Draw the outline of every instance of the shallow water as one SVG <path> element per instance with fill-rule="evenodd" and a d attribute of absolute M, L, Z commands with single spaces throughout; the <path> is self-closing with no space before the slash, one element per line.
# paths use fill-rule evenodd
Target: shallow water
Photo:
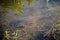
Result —
<path fill-rule="evenodd" d="M 60 12 L 59 11 L 60 7 L 59 9 L 60 5 L 57 5 L 57 3 L 55 4 L 50 2 L 48 5 L 48 8 L 46 5 L 45 0 L 39 0 L 36 2 L 34 2 L 30 5 L 25 4 L 25 8 L 23 10 L 22 14 L 19 16 L 14 15 L 13 12 L 14 11 L 9 10 L 8 14 L 5 16 L 5 21 L 4 21 L 7 25 L 8 27 L 12 27 L 14 31 L 14 29 L 24 30 L 24 31 L 26 34 L 24 36 L 25 39 L 21 39 L 24 40 L 28 40 L 26 39 L 31 40 L 44 40 L 44 37 L 42 36 L 47 35 L 49 34 L 50 36 L 49 32 L 50 33 L 49 29 L 50 31 L 53 25 L 54 24 L 55 24 L 60 14 L 59 15 Z M 49 40 L 51 39 L 46 39 L 45 37 L 45 40 Z M 42 32 L 44 34 L 39 33 Z M 23 35 L 22 32 L 21 35 Z M 53 40 L 52 38 L 51 40 Z M 58 11 L 57 12 L 57 10 L 58 10 Z M 7 21 L 8 21 L 8 22 L 7 23 Z M 22 26 L 22 27 L 21 28 L 21 26 Z M 39 37 L 39 35 L 40 35 L 40 36 Z M 48 38 L 48 37 L 47 36 L 47 38 Z M 31 38 L 33 39 L 30 39 Z M 37 39 L 34 39 L 35 38 Z"/>
<path fill-rule="evenodd" d="M 59 5 L 56 6 L 56 3 L 54 6 L 53 2 L 51 5 L 51 1 L 48 5 L 48 8 L 46 5 L 45 0 L 40 0 L 36 2 L 34 2 L 30 5 L 26 5 L 28 6 L 25 5 L 25 8 L 23 10 L 22 15 L 18 16 L 17 16 L 11 13 L 13 13 L 10 9 L 9 11 L 9 15 L 8 13 L 6 18 L 9 20 L 10 20 L 10 22 L 14 21 L 16 24 L 20 21 L 18 20 L 22 21 L 23 25 L 24 24 L 29 24 L 29 22 L 32 22 L 34 26 L 35 25 L 39 24 L 40 26 L 40 24 L 44 25 L 48 25 L 46 24 L 50 25 L 48 26 L 53 25 L 53 21 L 54 23 L 56 19 L 57 20 L 58 15 L 59 17 L 59 12 L 56 10 L 59 10 Z M 45 26 L 43 26 L 44 28 L 45 30 Z M 16 21 L 17 21 L 17 22 L 16 23 Z M 24 23 L 24 22 L 25 22 L 26 23 Z M 13 22 L 13 24 L 14 24 L 14 23 Z M 49 27 L 49 28 L 50 28 L 51 27 Z"/>

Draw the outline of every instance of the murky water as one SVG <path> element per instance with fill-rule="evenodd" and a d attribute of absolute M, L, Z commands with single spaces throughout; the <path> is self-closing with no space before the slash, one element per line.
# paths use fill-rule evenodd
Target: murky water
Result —
<path fill-rule="evenodd" d="M 45 35 L 48 35 L 50 33 L 50 31 L 54 23 L 55 24 L 60 14 L 59 13 L 60 13 L 59 10 L 60 9 L 60 5 L 57 5 L 57 3 L 56 4 L 50 2 L 48 5 L 48 7 L 46 6 L 45 0 L 38 0 L 37 2 L 33 2 L 33 3 L 31 3 L 31 5 L 27 5 L 27 3 L 25 3 L 25 8 L 23 10 L 22 14 L 19 16 L 14 15 L 13 12 L 10 9 L 7 15 L 5 16 L 5 20 L 6 20 L 5 23 L 8 25 L 8 27 L 12 27 L 13 29 L 19 29 L 19 30 L 23 30 L 25 32 L 25 34 L 23 38 L 26 38 L 21 40 L 27 40 L 28 39 L 28 40 L 44 40 L 43 34 Z M 50 40 L 50 39 L 47 39 L 45 38 L 46 40 Z M 7 23 L 6 21 L 8 21 Z M 23 35 L 22 33 L 21 35 Z M 38 35 L 40 35 L 39 37 Z M 53 40 L 52 38 L 51 40 Z M 14 28 L 14 27 L 16 27 Z M 40 33 L 40 32 L 42 32 Z M 41 33 L 43 33 L 41 34 Z M 40 38 L 40 37 L 42 37 Z M 34 38 L 36 38 L 34 39 Z M 58 11 L 57 11 L 58 10 Z M 30 38 L 30 39 L 29 38 Z M 31 38 L 32 38 L 32 39 Z"/>
<path fill-rule="evenodd" d="M 24 23 L 25 21 L 25 24 L 29 24 L 31 21 L 35 26 L 35 24 L 39 24 L 40 26 L 40 24 L 45 25 L 49 24 L 50 27 L 53 23 L 53 21 L 54 23 L 57 18 L 59 14 L 60 13 L 56 10 L 59 10 L 59 5 L 55 5 L 57 4 L 53 5 L 53 2 L 51 2 L 47 5 L 49 6 L 47 8 L 46 3 L 45 1 L 47 0 L 39 0 L 39 1 L 31 3 L 31 5 L 29 5 L 25 4 L 25 8 L 23 10 L 22 15 L 18 16 L 14 15 L 12 11 L 10 9 L 9 11 L 9 15 L 8 13 L 6 18 L 11 21 L 9 23 L 13 21 L 15 22 L 20 20 L 21 21 Z M 44 28 L 45 30 L 45 26 L 43 26 Z M 52 3 L 52 4 L 51 5 L 51 3 Z"/>

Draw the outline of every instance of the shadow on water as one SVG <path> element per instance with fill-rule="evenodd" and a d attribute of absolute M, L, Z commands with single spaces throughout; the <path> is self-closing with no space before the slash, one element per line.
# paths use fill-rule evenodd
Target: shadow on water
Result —
<path fill-rule="evenodd" d="M 45 35 L 44 32 L 38 32 L 37 35 L 32 38 L 28 39 L 31 40 L 55 40 L 54 35 L 53 34 Z"/>
<path fill-rule="evenodd" d="M 3 40 L 4 36 L 4 32 L 3 27 L 0 23 L 0 40 Z"/>
<path fill-rule="evenodd" d="M 55 40 L 53 36 L 53 34 L 51 34 L 48 36 L 47 34 L 45 37 L 43 33 L 38 33 L 36 37 L 36 40 Z"/>

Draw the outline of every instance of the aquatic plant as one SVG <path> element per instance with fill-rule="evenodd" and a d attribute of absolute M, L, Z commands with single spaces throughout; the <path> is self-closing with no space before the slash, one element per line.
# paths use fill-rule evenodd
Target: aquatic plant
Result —
<path fill-rule="evenodd" d="M 56 31 L 54 32 L 54 36 L 56 40 L 60 40 L 60 20 L 56 25 Z"/>
<path fill-rule="evenodd" d="M 5 15 L 8 10 L 11 9 L 15 12 L 14 13 L 19 15 L 22 11 L 22 10 L 24 7 L 24 1 L 27 1 L 29 4 L 33 2 L 31 1 L 35 1 L 33 0 L 0 0 L 0 7 L 2 10 L 0 14 L 0 16 Z"/>
<path fill-rule="evenodd" d="M 20 35 L 20 30 L 17 30 L 13 32 L 6 30 L 4 36 L 4 40 L 7 40 L 5 39 L 10 40 L 18 40 L 20 36 L 19 33 Z"/>

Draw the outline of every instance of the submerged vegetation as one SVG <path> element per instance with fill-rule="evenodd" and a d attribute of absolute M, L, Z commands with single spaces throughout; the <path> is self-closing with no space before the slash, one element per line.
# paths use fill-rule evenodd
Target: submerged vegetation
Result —
<path fill-rule="evenodd" d="M 29 5 L 31 3 L 33 3 L 31 2 L 35 0 L 0 0 L 0 7 L 2 10 L 0 14 L 0 16 L 3 15 L 5 15 L 8 10 L 11 9 L 15 12 L 14 13 L 19 15 L 24 7 L 24 1 L 27 1 Z"/>
<path fill-rule="evenodd" d="M 56 35 L 54 35 L 56 40 L 60 40 L 60 23 L 59 21 L 57 25 L 56 23 L 56 30 L 54 34 Z"/>
<path fill-rule="evenodd" d="M 10 21 L 11 22 L 10 24 L 9 23 L 3 23 L 7 21 L 4 21 L 1 24 L 3 24 L 4 27 L 8 27 L 6 29 L 4 29 L 4 37 L 3 40 L 40 40 L 41 39 L 41 40 L 44 40 L 43 38 L 45 38 L 45 40 L 55 40 L 56 39 L 56 40 L 60 40 L 60 21 L 59 21 L 56 23 L 56 27 L 55 28 L 56 30 L 54 30 L 54 28 L 52 28 L 53 29 L 46 33 L 46 35 L 44 34 L 45 31 L 43 31 L 40 33 L 41 30 L 40 30 L 40 26 L 41 24 L 38 23 L 36 24 L 36 22 L 35 22 L 38 19 L 38 17 L 35 17 L 35 16 L 33 17 L 32 15 L 31 20 L 29 19 L 28 20 L 25 20 L 25 21 L 23 20 L 23 22 L 20 22 L 23 23 L 21 26 L 19 20 L 18 23 L 13 20 L 12 22 Z M 37 0 L 0 0 L 0 8 L 1 8 L 1 11 L 0 11 L 0 16 L 2 16 L 2 17 L 7 14 L 7 12 L 10 9 L 13 10 L 15 14 L 19 15 L 22 11 L 24 9 L 24 3 L 26 1 L 28 3 L 29 6 L 33 1 L 37 1 Z M 46 4 L 48 6 L 48 0 L 46 0 Z M 51 34 L 51 32 L 53 32 L 53 30 L 54 30 L 54 34 Z M 33 23 L 28 23 L 28 22 L 31 22 L 32 21 Z M 43 25 L 45 25 L 45 23 L 42 23 Z M 14 27 L 16 27 L 16 29 L 13 29 Z M 25 38 L 27 34 L 27 39 Z M 60 12 L 59 10 L 55 9 Z M 26 29 L 23 28 L 27 27 Z M 39 16 L 39 19 L 40 19 L 40 16 Z M 48 25 L 47 28 L 50 24 L 49 25 L 47 24 Z M 28 18 L 30 18 L 29 16 Z M 21 30 L 23 31 L 21 32 Z M 26 33 L 25 35 L 24 33 Z M 48 12 L 45 12 L 48 13 Z M 46 15 L 47 16 L 48 14 Z M 60 17 L 59 20 L 60 20 Z M 42 21 L 45 22 L 45 21 Z M 24 22 L 25 22 L 25 25 Z M 34 18 L 36 18 L 34 19 Z M 27 24 L 26 23 L 27 22 Z M 30 24 L 32 24 L 30 25 Z M 22 25 L 24 25 L 22 26 Z M 19 26 L 17 27 L 17 26 Z M 39 27 L 37 28 L 37 27 Z M 10 29 L 10 28 L 12 28 Z M 19 29 L 19 28 L 21 28 Z M 37 30 L 39 30 L 37 31 Z M 56 1 L 56 0 L 55 0 Z M 49 15 L 50 16 L 50 15 Z M 9 18 L 10 18 L 10 17 Z M 45 17 L 46 18 L 46 17 Z M 48 18 L 47 18 L 48 19 Z M 39 20 L 40 21 L 40 20 Z M 14 22 L 13 21 L 14 21 Z M 47 22 L 47 21 L 46 21 Z M 8 26 L 7 26 L 8 25 Z M 38 25 L 38 26 L 37 26 Z M 28 26 L 28 27 L 27 27 Z M 36 27 L 35 26 L 36 26 Z M 9 28 L 9 29 L 8 28 Z M 17 29 L 18 28 L 18 29 Z M 42 28 L 43 29 L 43 28 Z M 23 30 L 22 29 L 23 29 Z M 23 33 L 22 33 L 23 32 Z M 53 35 L 53 36 L 52 36 Z M 42 38 L 41 38 L 42 37 Z M 29 39 L 28 39 L 29 38 Z"/>
<path fill-rule="evenodd" d="M 4 40 L 7 40 L 5 39 L 10 40 L 19 40 L 20 38 L 19 39 L 20 36 L 20 32 L 19 34 L 20 30 L 17 30 L 11 33 L 11 31 L 6 30 L 4 36 Z"/>

